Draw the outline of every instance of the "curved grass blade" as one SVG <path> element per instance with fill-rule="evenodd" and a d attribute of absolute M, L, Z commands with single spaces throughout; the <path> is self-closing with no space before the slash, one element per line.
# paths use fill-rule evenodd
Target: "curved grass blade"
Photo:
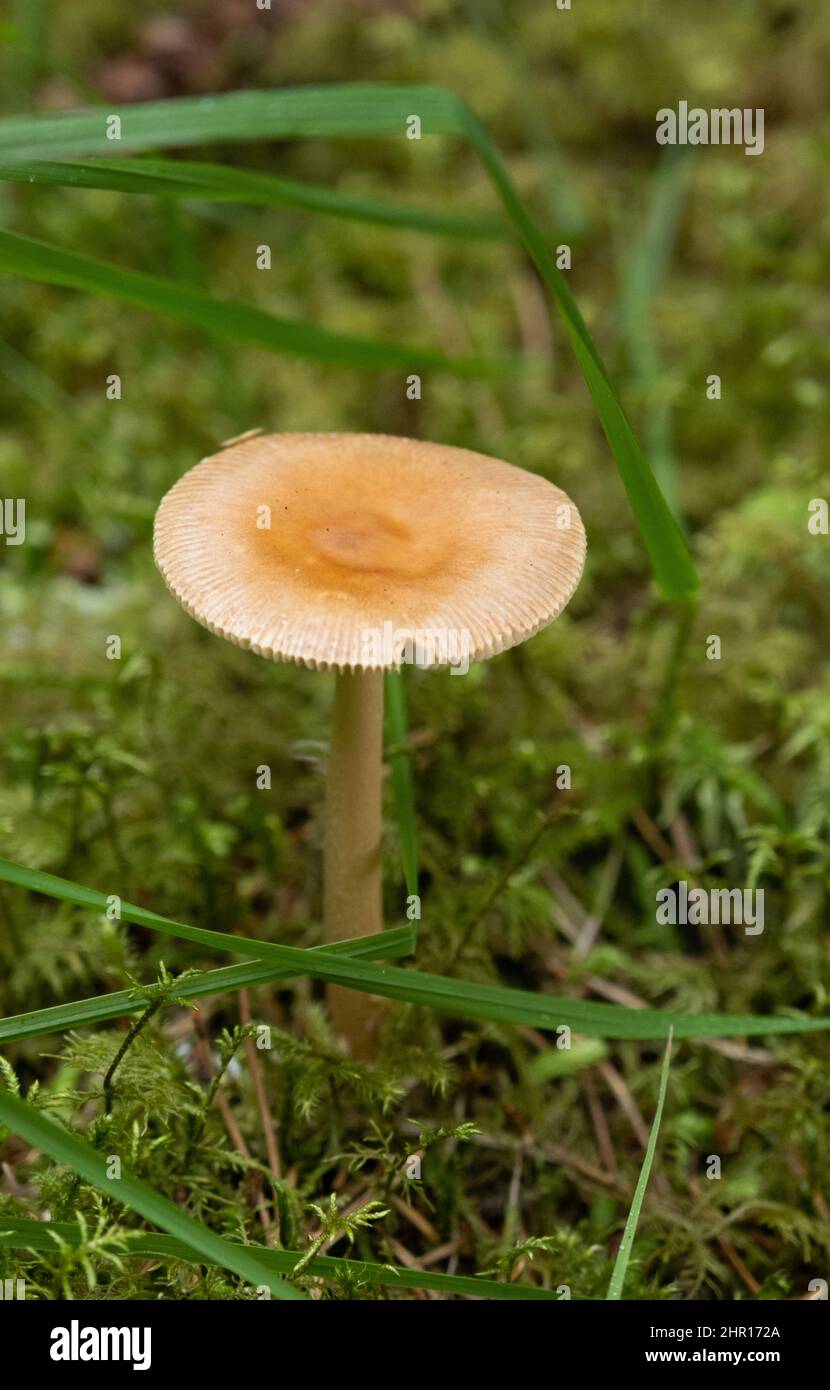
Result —
<path fill-rule="evenodd" d="M 185 282 L 132 271 L 31 238 L 0 229 L 0 272 L 17 274 L 33 280 L 107 296 L 157 312 L 220 337 L 249 342 L 272 351 L 341 365 L 382 368 L 394 367 L 439 369 L 465 376 L 489 375 L 505 369 L 483 359 L 450 357 L 437 350 L 376 341 L 338 333 L 273 315 L 237 302 L 215 299 Z"/>
<path fill-rule="evenodd" d="M 568 337 L 586 381 L 606 437 L 618 466 L 627 495 L 645 544 L 657 582 L 667 599 L 683 598 L 698 588 L 697 576 L 685 538 L 675 518 L 636 439 L 597 350 L 545 236 L 528 215 L 492 141 L 470 109 L 465 110 L 465 123 L 469 137 L 560 311 Z"/>
<path fill-rule="evenodd" d="M 609 1285 L 607 1299 L 612 1301 L 621 1299 L 623 1287 L 645 1193 L 654 1159 L 668 1083 L 672 1044 L 672 1033 L 670 1032 L 665 1050 L 661 1071 L 657 1106 L 644 1158 Z"/>
<path fill-rule="evenodd" d="M 121 129 L 117 143 L 107 136 L 110 107 L 0 118 L 0 159 L 67 157 L 94 154 L 109 155 L 151 147 L 182 147 L 232 141 L 253 141 L 299 138 L 397 136 L 404 139 L 407 119 L 413 113 L 420 116 L 424 134 L 460 134 L 462 104 L 455 94 L 443 88 L 417 84 L 348 83 L 254 91 L 243 91 L 123 105 L 120 109 Z"/>
<path fill-rule="evenodd" d="M 317 1256 L 310 1271 L 312 1275 L 330 1278 L 362 1278 L 373 1284 L 400 1289 L 425 1289 L 457 1296 L 468 1296 L 496 1300 L 534 1300 L 559 1301 L 555 1291 L 469 1276 L 450 1275 L 329 1256 Z M 51 1230 L 68 1244 L 77 1245 L 81 1238 L 80 1228 L 69 1223 L 41 1222 L 29 1219 L 0 1216 L 0 1248 L 26 1249 L 49 1252 L 55 1250 L 56 1245 L 50 1234 Z M 129 1242 L 128 1254 L 135 1257 L 204 1262 L 203 1257 L 190 1246 L 172 1236 L 123 1231 Z M 299 1252 L 248 1246 L 239 1248 L 255 1251 L 258 1258 L 278 1274 L 290 1274 L 301 1256 Z"/>
<path fill-rule="evenodd" d="M 418 895 L 418 863 L 414 795 L 409 752 L 407 748 L 408 730 L 403 674 L 399 671 L 388 670 L 385 677 L 387 739 L 395 751 L 390 754 L 391 773 L 405 882 L 408 895 Z"/>
<path fill-rule="evenodd" d="M 0 1090 L 0 1123 L 60 1164 L 68 1166 L 83 1179 L 188 1245 L 208 1261 L 215 1263 L 257 1286 L 266 1285 L 277 1298 L 297 1300 L 304 1298 L 301 1293 L 276 1275 L 273 1268 L 247 1247 L 229 1241 L 217 1235 L 144 1182 L 123 1169 L 119 1179 L 107 1176 L 107 1159 L 84 1140 L 66 1130 L 54 1120 L 25 1101 L 5 1090 Z"/>
<path fill-rule="evenodd" d="M 591 1001 L 564 999 L 496 985 L 461 980 L 393 966 L 353 960 L 330 953 L 329 949 L 310 950 L 259 942 L 174 922 L 147 910 L 122 901 L 121 919 L 219 950 L 274 962 L 315 978 L 464 1017 L 530 1026 L 552 1032 L 564 1024 L 588 1036 L 649 1040 L 667 1038 L 673 1030 L 675 1037 L 700 1038 L 804 1033 L 830 1030 L 830 1018 L 802 1018 L 756 1015 L 688 1014 L 648 1009 L 634 1009 Z M 39 870 L 32 870 L 0 858 L 0 880 L 105 913 L 108 901 L 106 895 Z"/>
<path fill-rule="evenodd" d="M 665 147 L 651 181 L 647 214 L 642 232 L 623 268 L 618 311 L 621 330 L 635 376 L 648 401 L 645 431 L 652 468 L 665 497 L 682 526 L 683 522 L 678 505 L 676 463 L 672 442 L 671 409 L 669 401 L 658 399 L 655 389 L 662 375 L 659 346 L 652 322 L 652 302 L 667 271 L 694 160 L 694 146 Z"/>
<path fill-rule="evenodd" d="M 91 162 L 31 160 L 0 163 L 0 181 L 220 201 L 267 206 L 292 206 L 319 213 L 393 228 L 479 241 L 516 242 L 510 226 L 496 218 L 457 214 L 381 202 L 283 177 L 208 163 L 143 159 L 97 160 Z"/>
<path fill-rule="evenodd" d="M 545 237 L 528 214 L 489 135 L 471 109 L 452 92 L 438 87 L 356 83 L 247 92 L 138 104 L 123 108 L 119 150 L 204 144 L 214 141 L 290 138 L 396 135 L 403 139 L 409 116 L 418 115 L 424 135 L 449 134 L 468 140 L 489 177 L 505 209 L 556 302 L 617 465 L 656 578 L 665 598 L 686 598 L 697 589 L 697 576 L 685 539 L 636 440 L 611 381 Z M 104 111 L 83 111 L 0 119 L 0 161 L 112 152 Z"/>
<path fill-rule="evenodd" d="M 141 1011 L 146 1008 L 147 999 L 130 988 L 0 1019 L 0 1045 L 46 1034 L 84 1026 Z M 197 999 L 296 977 L 299 972 L 270 964 L 246 962 L 241 964 L 203 972 L 176 985 L 176 997 Z M 414 922 L 403 927 L 325 946 L 327 952 L 348 955 L 356 959 L 379 960 L 413 953 L 416 935 Z"/>

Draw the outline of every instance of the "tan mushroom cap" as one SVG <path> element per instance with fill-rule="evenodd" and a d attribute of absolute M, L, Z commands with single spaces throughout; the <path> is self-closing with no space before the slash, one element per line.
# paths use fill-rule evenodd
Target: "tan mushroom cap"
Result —
<path fill-rule="evenodd" d="M 190 615 L 213 632 L 262 655 L 322 668 L 373 669 L 399 666 L 402 658 L 427 666 L 457 664 L 463 651 L 470 662 L 489 657 L 530 637 L 558 616 L 578 586 L 587 545 L 579 513 L 563 491 L 540 477 L 496 459 L 464 449 L 385 435 L 320 433 L 245 436 L 189 470 L 164 497 L 155 516 L 154 558 L 169 588 Z"/>

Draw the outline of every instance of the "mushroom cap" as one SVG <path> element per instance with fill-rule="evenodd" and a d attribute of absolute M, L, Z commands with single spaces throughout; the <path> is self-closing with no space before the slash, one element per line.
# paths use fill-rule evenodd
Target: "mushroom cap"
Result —
<path fill-rule="evenodd" d="M 579 584 L 587 545 L 579 512 L 562 490 L 535 474 L 466 449 L 385 435 L 326 433 L 256 435 L 252 432 L 196 465 L 177 482 L 159 504 L 154 527 L 154 558 L 171 592 L 193 618 L 213 632 L 269 658 L 340 670 L 397 668 L 404 659 L 425 666 L 454 665 L 489 657 L 527 639 L 558 616 Z"/>

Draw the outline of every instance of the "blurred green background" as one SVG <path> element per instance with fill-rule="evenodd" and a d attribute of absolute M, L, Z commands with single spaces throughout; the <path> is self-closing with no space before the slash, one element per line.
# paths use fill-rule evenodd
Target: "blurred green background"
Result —
<path fill-rule="evenodd" d="M 413 672 L 407 678 L 422 867 L 420 966 L 556 992 L 690 1010 L 818 1012 L 826 1002 L 830 849 L 830 538 L 807 531 L 809 500 L 830 496 L 827 297 L 830 14 L 809 3 L 579 0 L 562 12 L 549 0 L 415 0 L 387 3 L 146 3 L 139 10 L 90 0 L 59 6 L 14 0 L 0 35 L 3 114 L 258 87 L 359 80 L 433 82 L 463 94 L 484 122 L 553 245 L 571 246 L 569 282 L 653 466 L 687 531 L 701 578 L 701 602 L 686 645 L 674 647 L 679 618 L 656 595 L 627 501 L 577 365 L 534 272 L 519 248 L 414 235 L 298 211 L 0 184 L 5 226 L 129 268 L 191 280 L 221 296 L 332 329 L 468 353 L 526 352 L 537 365 L 509 381 L 463 381 L 425 371 L 420 402 L 406 399 L 405 372 L 331 367 L 227 345 L 107 300 L 2 276 L 0 494 L 27 499 L 27 544 L 0 548 L 0 686 L 3 714 L 0 853 L 209 926 L 305 945 L 318 940 L 322 775 L 330 683 L 314 673 L 267 664 L 201 631 L 167 595 L 150 557 L 153 510 L 174 479 L 223 440 L 246 429 L 382 431 L 465 445 L 551 477 L 578 503 L 590 540 L 586 576 L 565 615 L 545 633 L 467 675 Z M 316 1094 L 313 1123 L 295 1102 L 309 1053 L 268 1074 L 294 1189 L 312 1197 L 341 1170 L 332 1157 L 375 1122 L 398 1134 L 411 1114 L 434 1124 L 474 1120 L 493 1143 L 452 1144 L 427 1178 L 433 1227 L 460 1269 L 526 1266 L 525 1241 L 544 1238 L 530 1275 L 596 1292 L 606 1277 L 657 1093 L 657 1049 L 627 1042 L 538 1084 L 531 1066 L 544 1040 L 527 1032 L 456 1024 L 399 1008 L 385 1059 L 392 1100 L 340 1077 Z M 827 1045 L 820 1036 L 679 1049 L 663 1129 L 663 1172 L 645 1213 L 633 1296 L 799 1297 L 828 1254 Z M 0 889 L 3 1015 L 124 985 L 124 972 L 209 963 L 192 951 L 46 904 L 36 912 Z M 496 211 L 493 192 L 473 154 L 456 140 L 440 137 L 222 146 L 194 154 L 359 193 L 453 211 Z M 662 151 L 654 140 L 656 110 L 678 103 L 765 108 L 765 153 L 750 159 L 738 147 Z M 656 925 L 654 892 L 678 879 L 766 890 L 766 932 Z M 257 1003 L 262 1015 L 328 1057 L 317 987 L 305 980 Z M 388 922 L 400 921 L 405 897 L 390 799 L 386 864 Z M 61 1078 L 40 1040 L 11 1050 L 20 1076 L 56 1085 Z M 253 1101 L 241 1079 L 233 1104 L 254 1149 L 260 1143 Z M 158 1026 L 158 1053 L 177 1085 L 175 1033 Z M 155 1155 L 147 1171 L 161 1187 L 177 1180 Z M 723 1180 L 706 1182 L 704 1156 L 723 1156 Z M 425 1234 L 406 1222 L 396 1236 L 418 1252 Z M 255 768 L 272 765 L 272 793 L 255 790 Z M 272 245 L 272 269 L 256 270 L 256 246 Z M 82 1076 L 90 1058 L 69 1053 L 62 1067 Z M 122 661 L 105 659 L 111 633 L 122 637 Z M 556 791 L 559 765 L 572 767 L 572 790 Z M 106 399 L 109 374 L 121 375 L 122 400 Z M 721 637 L 721 661 L 706 660 L 708 635 Z M 705 395 L 711 373 L 722 378 L 721 400 Z M 137 1090 L 134 1119 L 153 1130 Z M 226 999 L 210 1027 L 234 1021 Z M 550 826 L 528 850 L 542 814 Z"/>

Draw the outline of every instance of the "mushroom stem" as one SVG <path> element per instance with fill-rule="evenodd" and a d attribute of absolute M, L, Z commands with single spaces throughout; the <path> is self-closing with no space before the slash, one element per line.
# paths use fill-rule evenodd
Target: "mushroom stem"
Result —
<path fill-rule="evenodd" d="M 382 927 L 381 868 L 381 778 L 383 719 L 383 671 L 340 672 L 336 675 L 327 779 L 324 864 L 324 928 L 327 943 L 381 931 Z M 334 1031 L 348 1043 L 353 1057 L 371 1058 L 383 1003 L 374 996 L 331 984 L 327 992 Z"/>

